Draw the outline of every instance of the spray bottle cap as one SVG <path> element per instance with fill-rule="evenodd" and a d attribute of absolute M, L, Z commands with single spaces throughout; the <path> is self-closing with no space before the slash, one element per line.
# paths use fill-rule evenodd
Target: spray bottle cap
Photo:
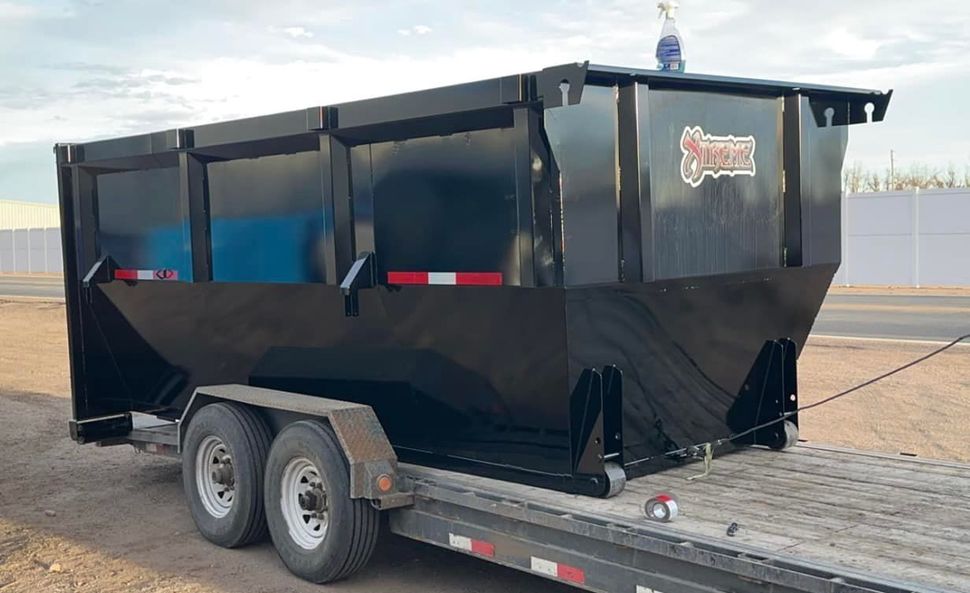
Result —
<path fill-rule="evenodd" d="M 679 7 L 679 2 L 676 0 L 663 0 L 659 2 L 658 1 L 659 17 L 665 17 L 669 20 L 674 20 L 676 16 L 676 12 Z"/>

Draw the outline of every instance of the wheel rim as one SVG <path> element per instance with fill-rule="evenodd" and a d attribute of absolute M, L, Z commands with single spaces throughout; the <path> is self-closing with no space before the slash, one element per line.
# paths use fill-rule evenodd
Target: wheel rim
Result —
<path fill-rule="evenodd" d="M 203 506 L 209 514 L 217 518 L 225 517 L 230 511 L 233 505 L 235 490 L 234 474 L 231 457 L 225 444 L 220 438 L 211 435 L 204 438 L 197 452 L 195 467 L 197 489 Z"/>
<path fill-rule="evenodd" d="M 298 457 L 289 461 L 283 470 L 280 502 L 282 514 L 292 540 L 301 547 L 307 550 L 313 550 L 326 538 L 329 522 L 329 515 L 326 489 L 318 469 L 308 458 Z"/>

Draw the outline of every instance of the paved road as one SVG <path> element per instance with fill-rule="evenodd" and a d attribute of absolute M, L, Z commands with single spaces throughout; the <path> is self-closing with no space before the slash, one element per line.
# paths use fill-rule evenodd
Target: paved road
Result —
<path fill-rule="evenodd" d="M 937 341 L 952 339 L 958 335 L 970 333 L 970 296 L 926 296 L 851 294 L 832 294 L 827 297 L 813 330 L 815 335 L 827 335 Z M 0 296 L 28 296 L 50 298 L 64 298 L 61 278 L 13 276 L 0 276 Z"/>
<path fill-rule="evenodd" d="M 49 298 L 63 298 L 64 294 L 62 277 L 46 277 L 12 276 L 0 275 L 0 296 L 23 296 Z"/>
<path fill-rule="evenodd" d="M 927 296 L 851 294 L 830 294 L 827 298 L 813 328 L 813 335 L 827 335 L 917 340 L 948 341 L 964 334 L 970 334 L 970 296 Z"/>

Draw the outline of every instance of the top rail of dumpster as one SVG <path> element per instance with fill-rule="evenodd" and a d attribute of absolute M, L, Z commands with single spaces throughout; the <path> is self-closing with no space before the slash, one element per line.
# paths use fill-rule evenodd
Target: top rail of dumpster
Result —
<path fill-rule="evenodd" d="M 655 89 L 676 89 L 715 93 L 776 97 L 802 95 L 809 99 L 819 125 L 845 125 L 882 120 L 893 92 L 696 74 L 686 74 L 596 65 L 587 62 L 554 66 L 537 71 L 405 93 L 248 118 L 90 142 L 57 144 L 55 151 L 60 163 L 112 166 L 111 160 L 176 154 L 180 150 L 194 150 L 284 140 L 286 152 L 312 149 L 309 143 L 320 133 L 339 133 L 352 141 L 355 133 L 365 134 L 373 141 L 375 127 L 389 139 L 408 135 L 401 123 L 453 115 L 461 117 L 475 112 L 484 125 L 510 105 L 534 103 L 546 109 L 579 103 L 584 86 L 643 84 Z M 273 152 L 271 145 L 251 149 Z M 236 158 L 246 156 L 241 153 L 217 156 Z M 301 137 L 309 146 L 300 148 Z M 153 166 L 145 161 L 135 166 Z"/>

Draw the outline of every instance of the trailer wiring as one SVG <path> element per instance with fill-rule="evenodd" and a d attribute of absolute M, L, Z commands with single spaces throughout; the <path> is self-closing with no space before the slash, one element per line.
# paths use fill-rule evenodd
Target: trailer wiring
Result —
<path fill-rule="evenodd" d="M 783 421 L 801 412 L 807 411 L 824 405 L 879 382 L 908 369 L 918 365 L 948 350 L 965 341 L 970 341 L 970 334 L 964 334 L 936 349 L 905 364 L 819 401 L 798 408 L 769 421 L 757 425 L 738 433 L 710 441 L 695 444 L 665 453 L 663 456 L 670 457 L 698 456 L 708 451 L 707 455 L 712 455 L 714 449 L 727 443 L 749 435 L 757 431 Z M 650 457 L 626 463 L 623 467 L 631 467 L 654 460 L 658 457 Z"/>

